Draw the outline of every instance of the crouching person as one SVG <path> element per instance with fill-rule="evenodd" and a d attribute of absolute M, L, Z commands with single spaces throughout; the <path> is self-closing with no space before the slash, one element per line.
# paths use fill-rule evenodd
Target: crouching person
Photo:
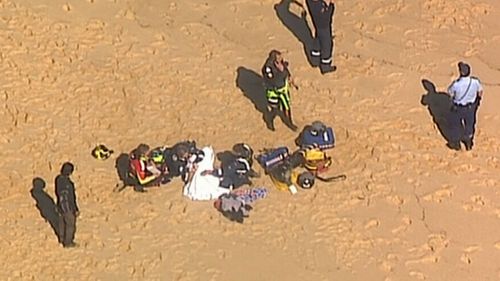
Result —
<path fill-rule="evenodd" d="M 244 219 L 248 217 L 250 212 L 253 208 L 248 204 L 236 195 L 230 193 L 228 194 L 224 194 L 219 197 L 214 203 L 214 207 L 220 212 L 227 218 L 231 221 L 235 221 L 239 223 L 243 223 Z"/>
<path fill-rule="evenodd" d="M 137 148 L 132 151 L 130 155 L 130 176 L 136 179 L 136 183 L 134 186 L 134 190 L 140 192 L 145 192 L 144 187 L 158 186 L 162 179 L 163 174 L 161 170 L 159 170 L 154 162 L 149 158 L 147 156 L 149 152 L 150 148 L 147 144 L 140 144 Z"/>
<path fill-rule="evenodd" d="M 214 170 L 208 170 L 203 172 L 203 176 L 209 174 L 219 178 L 220 182 L 219 186 L 231 190 L 236 189 L 244 185 L 251 185 L 252 183 L 250 179 L 251 178 L 260 176 L 256 171 L 252 169 L 252 163 L 253 151 L 249 145 L 242 143 L 240 143 L 233 146 L 233 155 L 235 156 L 233 160 L 219 168 Z"/>

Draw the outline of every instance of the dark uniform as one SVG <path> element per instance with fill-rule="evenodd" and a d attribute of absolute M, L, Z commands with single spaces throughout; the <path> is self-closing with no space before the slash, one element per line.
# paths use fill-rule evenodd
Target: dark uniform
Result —
<path fill-rule="evenodd" d="M 295 131 L 297 128 L 293 123 L 291 115 L 289 81 L 291 74 L 288 68 L 288 62 L 283 61 L 284 68 L 282 72 L 275 64 L 275 57 L 271 54 L 266 61 L 262 69 L 262 76 L 263 74 L 266 90 L 266 96 L 268 104 L 268 112 L 266 120 L 269 129 L 274 130 L 274 119 L 279 111 L 283 112 L 289 124 L 286 124 Z"/>
<path fill-rule="evenodd" d="M 316 65 L 319 64 L 322 73 L 325 73 L 335 71 L 336 67 L 332 65 L 333 60 L 332 56 L 333 46 L 332 22 L 335 6 L 333 3 L 326 4 L 323 0 L 307 0 L 306 2 L 315 30 L 314 41 L 311 52 L 311 56 Z"/>
<path fill-rule="evenodd" d="M 189 159 L 191 158 L 192 162 L 196 163 L 201 161 L 203 159 L 204 155 L 203 151 L 197 148 L 196 147 L 196 143 L 193 141 L 185 141 L 187 142 L 182 142 L 175 145 L 171 148 L 167 148 L 164 153 L 165 161 L 166 166 L 168 170 L 167 178 L 170 179 L 180 176 L 185 183 L 188 178 L 188 170 L 187 168 Z"/>
<path fill-rule="evenodd" d="M 177 177 L 183 175 L 185 171 L 185 168 L 187 164 L 187 159 L 182 158 L 178 156 L 175 149 L 167 149 L 165 152 L 165 163 L 168 169 L 168 177 L 171 178 Z"/>
<path fill-rule="evenodd" d="M 79 212 L 79 209 L 76 202 L 75 187 L 73 182 L 71 181 L 70 176 L 74 170 L 73 165 L 69 163 L 64 163 L 61 169 L 61 174 L 56 177 L 55 182 L 55 191 L 57 198 L 57 203 L 58 211 L 60 215 L 58 227 L 58 234 L 59 242 L 65 247 L 71 247 L 75 246 L 74 240 L 76 228 L 76 218 Z"/>
<path fill-rule="evenodd" d="M 226 165 L 216 170 L 212 174 L 220 178 L 220 182 L 219 186 L 225 188 L 231 189 L 235 189 L 240 187 L 246 184 L 250 185 L 251 183 L 249 177 L 257 177 L 258 175 L 251 167 L 249 161 L 242 157 L 238 157 Z"/>

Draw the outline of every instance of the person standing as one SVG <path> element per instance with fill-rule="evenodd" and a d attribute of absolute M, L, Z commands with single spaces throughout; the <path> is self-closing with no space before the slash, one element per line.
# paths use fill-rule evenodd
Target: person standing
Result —
<path fill-rule="evenodd" d="M 274 125 L 274 119 L 278 113 L 283 114 L 282 118 L 285 117 L 285 124 L 294 131 L 297 131 L 297 126 L 293 123 L 290 104 L 290 93 L 289 86 L 293 86 L 296 90 L 298 87 L 294 82 L 291 76 L 291 74 L 288 68 L 288 62 L 284 60 L 281 52 L 276 50 L 272 50 L 269 55 L 262 69 L 262 73 L 266 90 L 266 95 L 268 107 L 268 111 L 266 115 L 266 123 L 269 129 L 273 131 L 275 130 Z"/>
<path fill-rule="evenodd" d="M 453 103 L 451 110 L 449 123 L 450 127 L 450 139 L 448 145 L 449 149 L 457 150 L 461 150 L 461 142 L 463 142 L 466 150 L 471 150 L 474 144 L 474 139 L 476 120 L 476 115 L 483 92 L 482 86 L 478 78 L 470 76 L 471 70 L 470 66 L 464 62 L 458 62 L 458 68 L 460 77 L 449 86 L 448 91 Z"/>
<path fill-rule="evenodd" d="M 333 60 L 332 54 L 333 50 L 333 41 L 332 22 L 335 9 L 334 0 L 306 0 L 306 4 L 310 15 L 311 15 L 312 21 L 315 31 L 312 49 L 310 54 L 313 65 L 320 66 L 320 70 L 322 74 L 325 74 L 336 70 L 336 66 L 332 64 Z"/>
<path fill-rule="evenodd" d="M 74 164 L 67 162 L 62 165 L 60 173 L 55 179 L 55 191 L 57 198 L 57 206 L 59 214 L 58 235 L 59 241 L 65 248 L 77 246 L 74 240 L 76 229 L 76 219 L 79 215 L 79 209 L 76 201 L 75 186 L 70 177 L 74 170 Z"/>

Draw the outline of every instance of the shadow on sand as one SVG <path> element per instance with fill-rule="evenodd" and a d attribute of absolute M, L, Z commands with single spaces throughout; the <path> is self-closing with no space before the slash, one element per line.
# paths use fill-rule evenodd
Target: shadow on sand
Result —
<path fill-rule="evenodd" d="M 243 67 L 238 67 L 237 72 L 236 82 L 236 86 L 241 90 L 245 97 L 249 99 L 254 105 L 257 110 L 262 113 L 262 118 L 266 125 L 269 130 L 274 131 L 274 121 L 275 117 L 279 117 L 284 124 L 288 127 L 292 129 L 293 125 L 287 119 L 284 115 L 282 111 L 279 111 L 274 115 L 269 112 L 267 106 L 266 91 L 263 82 L 263 78 L 253 70 Z"/>
<path fill-rule="evenodd" d="M 433 120 L 444 139 L 448 142 L 450 141 L 450 129 L 448 123 L 449 118 L 450 110 L 452 103 L 447 93 L 443 92 L 437 92 L 434 84 L 430 81 L 424 78 L 421 82 L 424 88 L 428 92 L 421 96 L 421 104 L 427 107 L 430 115 L 432 116 Z"/>
<path fill-rule="evenodd" d="M 58 231 L 59 215 L 57 211 L 57 207 L 53 199 L 44 189 L 46 185 L 45 181 L 41 178 L 37 177 L 32 180 L 32 188 L 30 191 L 32 197 L 36 202 L 36 206 L 40 213 L 40 216 L 48 223 L 49 223 L 56 237 L 58 237 Z"/>
<path fill-rule="evenodd" d="M 268 114 L 267 103 L 265 92 L 265 88 L 263 84 L 263 79 L 261 75 L 250 69 L 243 67 L 238 67 L 237 72 L 236 82 L 236 86 L 241 90 L 245 97 L 249 99 L 253 103 L 255 108 L 262 114 L 262 118 L 268 128 L 271 126 Z"/>
<path fill-rule="evenodd" d="M 311 30 L 307 22 L 305 8 L 302 4 L 295 0 L 283 0 L 274 6 L 275 11 L 277 16 L 284 26 L 302 43 L 305 55 L 310 65 L 314 66 L 311 59 L 310 53 L 313 43 L 313 39 Z M 297 6 L 301 8 L 303 12 L 298 16 L 289 10 L 292 4 Z"/>

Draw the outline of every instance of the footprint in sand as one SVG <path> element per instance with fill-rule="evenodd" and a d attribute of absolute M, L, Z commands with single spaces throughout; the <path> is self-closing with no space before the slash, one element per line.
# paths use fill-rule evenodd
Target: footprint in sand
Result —
<path fill-rule="evenodd" d="M 392 196 L 387 196 L 386 199 L 388 203 L 392 203 L 394 205 L 398 206 L 398 207 L 404 204 L 406 200 L 398 195 L 394 195 Z"/>
<path fill-rule="evenodd" d="M 465 253 L 464 252 L 461 256 L 460 260 L 464 263 L 469 264 L 473 263 L 472 262 L 472 261 L 469 254 Z"/>
<path fill-rule="evenodd" d="M 379 268 L 385 272 L 392 272 L 394 268 L 397 264 L 399 260 L 399 258 L 397 255 L 390 253 L 388 254 L 387 254 L 385 259 L 379 266 Z"/>
<path fill-rule="evenodd" d="M 444 200 L 449 199 L 453 196 L 453 191 L 448 187 L 441 189 L 434 192 L 423 197 L 422 198 L 427 201 L 433 201 L 439 203 L 443 202 Z"/>
<path fill-rule="evenodd" d="M 480 248 L 480 247 L 476 245 L 472 245 L 474 246 L 470 246 L 465 249 L 464 248 L 464 252 L 461 256 L 460 260 L 465 263 L 467 264 L 471 264 L 472 262 L 471 254 L 481 249 Z"/>
<path fill-rule="evenodd" d="M 365 45 L 364 39 L 358 39 L 357 41 L 356 39 L 354 46 L 355 44 L 355 47 L 360 49 L 366 46 Z"/>
<path fill-rule="evenodd" d="M 401 225 L 395 228 L 391 231 L 394 234 L 398 234 L 398 233 L 406 231 L 413 222 L 411 218 L 407 215 L 405 215 L 401 220 Z"/>
<path fill-rule="evenodd" d="M 404 1 L 393 1 L 396 3 L 389 5 L 384 5 L 384 7 L 380 8 L 379 8 L 372 13 L 375 15 L 381 17 L 387 16 L 389 14 L 397 12 L 399 13 L 400 12 L 409 5 L 404 4 Z"/>
<path fill-rule="evenodd" d="M 369 229 L 377 227 L 380 225 L 380 221 L 377 219 L 372 219 L 370 220 L 366 223 L 365 224 L 364 228 L 367 229 Z"/>
<path fill-rule="evenodd" d="M 422 272 L 416 271 L 411 271 L 410 270 L 409 275 L 412 277 L 416 278 L 420 280 L 425 280 L 426 278 L 426 274 L 425 276 Z"/>
<path fill-rule="evenodd" d="M 482 196 L 478 195 L 475 195 L 470 198 L 472 202 L 468 203 L 467 203 L 462 206 L 465 210 L 470 212 L 473 211 L 479 211 L 483 208 L 482 207 L 486 205 L 486 201 L 485 200 Z"/>
<path fill-rule="evenodd" d="M 67 3 L 63 5 L 62 8 L 64 11 L 69 12 L 72 10 L 72 6 L 68 3 Z"/>

